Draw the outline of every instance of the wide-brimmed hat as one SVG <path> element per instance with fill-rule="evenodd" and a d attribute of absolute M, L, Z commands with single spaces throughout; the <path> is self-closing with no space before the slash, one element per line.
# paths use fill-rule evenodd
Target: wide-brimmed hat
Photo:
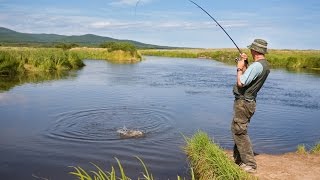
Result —
<path fill-rule="evenodd" d="M 248 46 L 246 46 L 250 49 L 263 54 L 267 54 L 268 53 L 267 50 L 267 44 L 268 44 L 265 40 L 261 39 L 255 39 L 253 43 L 252 44 Z"/>

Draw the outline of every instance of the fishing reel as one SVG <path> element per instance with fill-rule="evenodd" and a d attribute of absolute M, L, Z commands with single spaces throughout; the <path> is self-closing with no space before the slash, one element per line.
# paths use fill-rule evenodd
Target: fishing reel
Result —
<path fill-rule="evenodd" d="M 239 60 L 240 62 L 240 58 L 238 57 L 234 59 L 237 64 Z M 246 59 L 245 62 L 245 64 L 248 64 L 248 59 Z"/>

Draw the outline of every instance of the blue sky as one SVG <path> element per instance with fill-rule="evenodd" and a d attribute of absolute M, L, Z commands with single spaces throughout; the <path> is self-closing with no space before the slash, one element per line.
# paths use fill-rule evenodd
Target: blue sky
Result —
<path fill-rule="evenodd" d="M 55 0 L 0 0 L 0 26 L 12 29 L 19 32 L 36 33 L 50 33 L 66 35 L 72 35 L 93 34 L 121 39 L 129 39 L 152 44 L 174 46 L 213 48 L 230 48 L 234 47 L 232 43 L 219 27 L 205 14 L 198 8 L 186 0 L 140 0 L 136 9 L 136 0 L 67 0 L 61 1 Z M 194 0 L 216 18 L 240 47 L 244 48 L 256 38 L 262 38 L 268 40 L 270 49 L 320 49 L 320 0 L 266 0 L 262 1 L 252 0 Z"/>

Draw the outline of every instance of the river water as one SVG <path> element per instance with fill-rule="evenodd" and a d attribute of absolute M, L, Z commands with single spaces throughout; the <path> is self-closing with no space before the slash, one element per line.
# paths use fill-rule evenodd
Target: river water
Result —
<path fill-rule="evenodd" d="M 115 156 L 120 160 L 128 176 L 135 178 L 144 170 L 135 156 L 142 158 L 156 179 L 176 179 L 177 175 L 187 176 L 188 170 L 187 159 L 182 150 L 184 143 L 183 135 L 190 136 L 199 130 L 206 131 L 222 148 L 231 149 L 233 145 L 230 130 L 233 102 L 232 87 L 235 82 L 235 68 L 212 60 L 163 58 L 157 57 L 148 57 L 140 63 L 120 65 L 97 60 L 86 60 L 84 68 L 61 79 L 23 83 L 13 86 L 0 93 L 0 179 L 36 179 L 40 177 L 50 179 L 75 179 L 68 172 L 74 170 L 70 166 L 79 166 L 88 170 L 96 170 L 89 162 L 97 163 L 102 169 L 109 170 L 111 165 L 117 166 Z M 255 152 L 276 154 L 295 151 L 298 144 L 305 144 L 308 149 L 320 140 L 320 76 L 316 74 L 304 73 L 293 73 L 283 70 L 272 69 L 268 79 L 258 96 L 256 112 L 250 123 L 249 131 L 253 144 Z M 121 139 L 116 131 L 124 126 L 128 128 L 146 131 L 146 137 L 135 139 Z"/>

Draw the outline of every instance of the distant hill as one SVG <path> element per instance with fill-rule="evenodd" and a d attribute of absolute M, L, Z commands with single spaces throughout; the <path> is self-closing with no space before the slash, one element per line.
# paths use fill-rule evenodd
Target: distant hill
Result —
<path fill-rule="evenodd" d="M 0 26 L 0 44 L 13 46 L 15 45 L 20 46 L 24 45 L 29 46 L 53 46 L 59 43 L 73 43 L 77 44 L 81 46 L 91 46 L 95 47 L 100 45 L 100 43 L 113 41 L 118 42 L 129 42 L 133 44 L 138 48 L 144 48 L 169 49 L 174 47 L 153 45 L 151 44 L 147 44 L 131 40 L 121 40 L 108 37 L 105 37 L 92 34 L 88 34 L 76 36 L 76 35 L 71 36 L 52 34 L 37 34 L 25 33 L 17 32 Z"/>

